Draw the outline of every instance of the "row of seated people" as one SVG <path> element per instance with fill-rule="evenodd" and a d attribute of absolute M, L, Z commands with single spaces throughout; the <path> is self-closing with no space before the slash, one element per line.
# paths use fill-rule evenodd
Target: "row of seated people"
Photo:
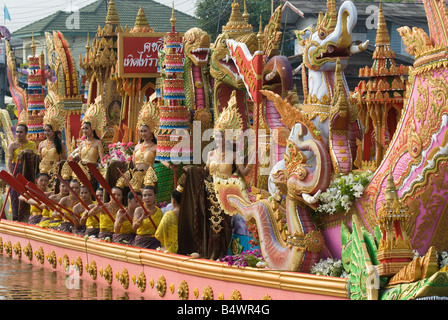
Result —
<path fill-rule="evenodd" d="M 53 201 L 61 205 L 58 210 L 52 210 L 48 207 L 31 199 L 27 199 L 21 196 L 21 200 L 28 202 L 30 206 L 30 214 L 29 223 L 46 228 L 52 228 L 58 230 L 119 243 L 131 245 L 143 248 L 156 249 L 160 248 L 168 252 L 176 253 L 178 246 L 178 225 L 179 207 L 182 195 L 181 186 L 172 191 L 171 202 L 164 210 L 156 206 L 157 189 L 155 185 L 146 185 L 141 192 L 135 192 L 145 207 L 143 208 L 132 192 L 128 193 L 125 205 L 124 192 L 121 188 L 116 186 L 112 188 L 112 193 L 115 199 L 119 201 L 126 210 L 121 209 L 113 198 L 102 206 L 96 202 L 88 187 L 84 186 L 76 179 L 68 181 L 70 189 L 61 183 L 59 193 L 55 194 L 47 190 L 50 177 L 45 173 L 38 173 L 35 184 Z M 103 191 L 100 187 L 96 192 L 99 199 L 103 199 Z M 73 192 L 77 193 L 82 201 L 81 203 L 78 198 Z"/>

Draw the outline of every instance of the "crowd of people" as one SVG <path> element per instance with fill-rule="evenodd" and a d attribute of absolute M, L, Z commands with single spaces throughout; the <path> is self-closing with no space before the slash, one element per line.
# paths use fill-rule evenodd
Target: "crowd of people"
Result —
<path fill-rule="evenodd" d="M 113 186 L 110 201 L 103 203 L 105 193 L 102 187 L 91 176 L 92 186 L 96 186 L 96 195 L 92 194 L 90 186 L 83 185 L 69 167 L 64 145 L 51 125 L 48 122 L 45 126 L 45 140 L 40 143 L 38 149 L 35 143 L 27 138 L 28 129 L 25 124 L 18 124 L 16 131 L 17 140 L 8 147 L 6 166 L 8 171 L 14 176 L 22 172 L 22 157 L 27 153 L 39 155 L 40 165 L 34 183 L 51 203 L 45 203 L 29 195 L 20 194 L 14 189 L 11 195 L 11 211 L 13 220 L 18 220 L 19 200 L 29 203 L 29 216 L 28 223 L 45 228 L 50 228 L 85 236 L 152 249 L 160 248 L 173 253 L 177 252 L 177 235 L 179 207 L 182 195 L 181 186 L 172 192 L 171 203 L 162 209 L 156 206 L 157 180 L 153 168 L 155 160 L 156 144 L 153 133 L 145 123 L 140 124 L 140 131 L 142 138 L 135 148 L 132 168 L 125 174 L 131 177 L 134 192 L 128 191 L 126 196 L 122 178 Z M 82 129 L 85 138 L 79 147 L 79 158 L 75 159 L 82 167 L 89 163 L 98 163 L 103 155 L 102 144 L 91 122 L 84 121 Z M 55 174 L 58 167 L 62 167 L 61 174 L 65 182 L 57 181 Z M 167 162 L 166 167 L 172 167 Z M 54 187 L 57 183 L 58 191 Z"/>

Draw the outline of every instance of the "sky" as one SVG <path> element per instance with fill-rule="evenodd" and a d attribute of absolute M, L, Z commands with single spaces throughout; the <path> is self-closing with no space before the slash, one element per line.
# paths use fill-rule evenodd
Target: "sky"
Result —
<path fill-rule="evenodd" d="M 70 10 L 70 8 L 81 8 L 98 0 L 4 0 L 0 2 L 0 6 L 4 8 L 6 6 L 12 21 L 4 20 L 4 10 L 0 10 L 0 25 L 5 25 L 11 33 L 33 22 L 41 19 L 60 10 Z M 194 16 L 195 7 L 194 9 L 195 0 L 174 0 L 174 5 L 177 10 L 182 11 L 190 15 Z M 153 0 L 171 7 L 173 0 Z M 121 0 L 115 0 L 116 3 Z"/>

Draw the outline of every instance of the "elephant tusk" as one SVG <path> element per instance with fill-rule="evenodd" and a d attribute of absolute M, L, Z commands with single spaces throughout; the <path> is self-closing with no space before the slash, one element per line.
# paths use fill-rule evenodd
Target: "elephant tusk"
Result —
<path fill-rule="evenodd" d="M 302 69 L 303 63 L 301 64 L 296 68 L 292 71 L 292 75 L 294 76 L 295 75 Z"/>
<path fill-rule="evenodd" d="M 318 196 L 320 195 L 321 191 L 320 189 L 314 196 L 308 195 L 310 194 L 303 193 L 302 196 L 305 201 L 310 204 L 314 204 L 315 203 L 318 201 Z"/>
<path fill-rule="evenodd" d="M 352 44 L 349 49 L 350 54 L 355 54 L 364 51 L 367 47 L 369 43 L 369 40 L 364 41 L 366 42 L 361 43 L 358 45 Z"/>
<path fill-rule="evenodd" d="M 274 62 L 274 66 L 272 71 L 265 76 L 265 80 L 268 81 L 272 80 L 275 76 L 277 71 L 277 65 L 275 60 Z"/>

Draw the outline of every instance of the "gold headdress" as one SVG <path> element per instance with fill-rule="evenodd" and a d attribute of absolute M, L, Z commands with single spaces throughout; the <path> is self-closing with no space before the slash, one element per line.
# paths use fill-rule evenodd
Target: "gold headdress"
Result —
<path fill-rule="evenodd" d="M 82 120 L 83 123 L 89 122 L 91 124 L 92 130 L 95 130 L 100 137 L 102 133 L 106 124 L 107 114 L 106 116 L 106 111 L 102 104 L 101 97 L 102 96 L 98 96 L 92 104 L 88 107 Z"/>
<path fill-rule="evenodd" d="M 215 126 L 215 130 L 220 131 L 224 131 L 229 129 L 232 130 L 243 130 L 243 121 L 238 111 L 237 106 L 236 91 L 234 90 L 231 95 L 231 97 L 228 102 L 228 106 L 223 110 L 217 121 Z"/>
<path fill-rule="evenodd" d="M 48 102 L 48 105 L 45 111 L 45 114 L 43 118 L 43 124 L 45 125 L 49 125 L 52 127 L 53 131 L 59 131 L 62 129 L 64 122 L 64 118 L 59 111 L 57 104 L 58 99 L 56 95 L 51 90 L 45 99 L 46 105 Z"/>
<path fill-rule="evenodd" d="M 145 175 L 144 182 L 144 186 L 155 186 L 155 185 L 158 180 L 157 176 L 153 168 L 151 167 L 149 167 Z"/>
<path fill-rule="evenodd" d="M 152 102 L 151 98 L 150 101 L 148 101 L 143 105 L 141 110 L 140 111 L 138 119 L 137 127 L 138 129 L 141 125 L 145 125 L 149 127 L 150 131 L 154 134 L 156 134 L 158 129 L 159 121 L 159 111 L 157 105 Z"/>
<path fill-rule="evenodd" d="M 185 174 L 181 174 L 183 175 L 178 179 L 177 184 L 176 190 L 181 193 L 183 193 L 184 186 L 186 178 L 186 175 Z"/>
<path fill-rule="evenodd" d="M 28 113 L 29 112 L 25 109 L 23 109 L 20 113 L 18 119 L 18 124 L 22 124 L 27 125 L 28 123 L 29 118 Z"/>

